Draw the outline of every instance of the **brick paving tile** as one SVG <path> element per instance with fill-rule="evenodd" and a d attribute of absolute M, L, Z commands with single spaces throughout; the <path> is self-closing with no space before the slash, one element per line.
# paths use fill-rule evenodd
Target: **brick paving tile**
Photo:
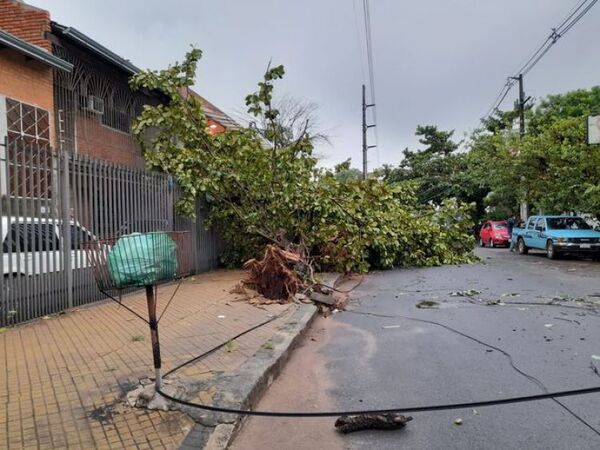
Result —
<path fill-rule="evenodd" d="M 136 410 L 122 406 L 123 395 L 138 384 L 140 379 L 153 374 L 148 325 L 109 300 L 70 311 L 64 314 L 19 325 L 0 334 L 0 448 L 15 449 L 74 448 L 81 449 L 178 448 L 193 424 L 184 413 Z M 207 350 L 244 330 L 286 310 L 290 306 L 274 305 L 256 307 L 235 299 L 229 291 L 244 276 L 238 271 L 218 271 L 191 277 L 182 284 L 159 326 L 164 371 Z M 233 347 L 214 353 L 202 361 L 184 368 L 178 375 L 198 379 L 209 377 L 213 371 L 233 371 L 262 346 L 285 319 L 283 317 L 237 340 Z M 144 292 L 124 297 L 125 304 L 143 316 L 147 313 Z M 172 295 L 177 284 L 158 287 L 159 311 Z"/>

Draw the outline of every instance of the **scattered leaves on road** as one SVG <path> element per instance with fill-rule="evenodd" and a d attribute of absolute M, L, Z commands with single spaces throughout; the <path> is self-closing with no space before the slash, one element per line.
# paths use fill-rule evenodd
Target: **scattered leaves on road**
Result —
<path fill-rule="evenodd" d="M 490 300 L 485 303 L 489 306 L 497 305 L 498 306 L 504 306 L 507 304 L 503 302 L 499 299 L 495 299 L 497 300 Z"/>
<path fill-rule="evenodd" d="M 236 348 L 236 345 L 234 340 L 228 340 L 225 346 L 226 350 L 228 353 L 232 353 Z"/>
<path fill-rule="evenodd" d="M 474 289 L 470 289 L 468 290 L 458 291 L 452 292 L 451 291 L 450 296 L 455 297 L 473 297 L 478 295 L 482 292 Z"/>
<path fill-rule="evenodd" d="M 417 303 L 415 306 L 420 309 L 436 309 L 439 307 L 439 303 L 435 301 L 429 300 L 425 300 Z"/>

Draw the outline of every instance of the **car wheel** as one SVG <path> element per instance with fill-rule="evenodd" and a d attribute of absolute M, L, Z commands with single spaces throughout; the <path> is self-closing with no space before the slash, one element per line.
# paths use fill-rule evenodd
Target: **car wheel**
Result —
<path fill-rule="evenodd" d="M 528 253 L 528 249 L 524 242 L 525 241 L 521 238 L 519 238 L 517 244 L 517 246 L 519 254 L 524 255 L 525 255 Z"/>
<path fill-rule="evenodd" d="M 555 249 L 553 244 L 552 241 L 548 241 L 546 246 L 546 250 L 548 259 L 556 259 L 557 257 Z"/>

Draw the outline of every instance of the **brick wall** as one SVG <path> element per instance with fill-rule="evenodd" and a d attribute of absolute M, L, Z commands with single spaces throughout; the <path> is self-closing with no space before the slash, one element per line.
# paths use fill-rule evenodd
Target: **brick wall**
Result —
<path fill-rule="evenodd" d="M 39 47 L 51 52 L 51 43 L 46 37 L 46 33 L 50 31 L 50 15 L 48 11 L 33 7 L 16 0 L 0 0 L 0 28 L 9 33 Z"/>
<path fill-rule="evenodd" d="M 108 127 L 101 124 L 98 117 L 85 114 L 78 114 L 76 122 L 77 148 L 78 153 L 84 154 L 92 157 L 122 165 L 126 165 L 132 167 L 144 167 L 144 162 L 140 150 L 131 135 Z"/>
<path fill-rule="evenodd" d="M 50 123 L 54 125 L 53 70 L 48 66 L 33 60 L 27 60 L 25 56 L 15 51 L 8 49 L 0 49 L 0 95 L 32 105 L 45 110 L 49 113 Z M 50 139 L 52 144 L 55 144 L 54 135 L 54 126 L 50 126 Z"/>
<path fill-rule="evenodd" d="M 50 67 L 41 63 L 27 58 L 23 55 L 13 50 L 4 48 L 0 50 L 0 95 L 8 97 L 37 107 L 48 111 L 52 125 L 54 122 L 53 72 Z M 0 29 L 28 42 L 51 52 L 51 43 L 46 37 L 46 32 L 50 32 L 50 17 L 47 11 L 32 7 L 15 0 L 0 0 Z M 51 125 L 51 141 L 54 145 L 54 126 Z"/>

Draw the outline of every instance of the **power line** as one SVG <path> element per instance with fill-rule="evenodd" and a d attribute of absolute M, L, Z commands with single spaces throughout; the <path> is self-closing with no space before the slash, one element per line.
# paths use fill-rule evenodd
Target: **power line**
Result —
<path fill-rule="evenodd" d="M 371 98 L 371 102 L 375 104 L 375 94 L 374 73 L 373 54 L 372 47 L 372 43 L 371 22 L 370 15 L 369 0 L 363 0 L 363 11 L 365 27 L 365 33 L 367 54 L 368 66 L 369 79 L 369 83 Z"/>
<path fill-rule="evenodd" d="M 550 35 L 546 39 L 533 53 L 519 69 L 515 73 L 515 75 L 508 77 L 506 82 L 482 121 L 487 120 L 500 106 L 517 81 L 519 75 L 525 75 L 531 71 L 548 52 L 554 44 L 576 25 L 591 9 L 599 0 L 582 0 L 557 27 L 553 28 Z"/>
<path fill-rule="evenodd" d="M 357 40 L 359 54 L 360 62 L 360 66 L 362 77 L 363 83 L 367 82 L 364 69 L 364 62 L 363 49 L 360 29 L 358 15 L 356 5 L 356 0 L 352 0 L 353 11 L 354 15 L 354 21 Z"/>
<path fill-rule="evenodd" d="M 369 105 L 372 109 L 372 115 L 373 123 L 366 128 L 374 128 L 375 145 L 367 145 L 363 141 L 363 152 L 364 156 L 363 167 L 364 172 L 366 169 L 366 150 L 372 148 L 376 148 L 377 158 L 379 161 L 378 146 L 377 113 L 374 68 L 371 25 L 370 9 L 369 0 L 363 0 L 363 15 L 365 31 L 365 36 L 367 59 L 370 97 L 370 103 Z M 365 131 L 365 124 L 363 124 L 363 134 Z"/>
<path fill-rule="evenodd" d="M 528 65 L 544 48 L 547 43 L 551 38 L 551 36 L 549 36 L 535 52 L 527 59 L 523 62 L 518 65 L 511 73 L 520 73 L 523 67 Z M 561 29 L 588 1 L 589 0 L 582 0 L 569 14 L 561 23 L 556 29 Z"/>
<path fill-rule="evenodd" d="M 562 28 L 581 8 L 587 3 L 587 0 L 583 0 L 578 4 L 580 5 L 576 6 L 566 19 L 560 24 L 558 28 Z"/>
<path fill-rule="evenodd" d="M 598 0 L 593 0 L 590 4 L 590 5 L 585 8 L 564 30 L 561 31 L 562 35 L 563 35 L 571 29 L 588 11 L 596 4 Z"/>

